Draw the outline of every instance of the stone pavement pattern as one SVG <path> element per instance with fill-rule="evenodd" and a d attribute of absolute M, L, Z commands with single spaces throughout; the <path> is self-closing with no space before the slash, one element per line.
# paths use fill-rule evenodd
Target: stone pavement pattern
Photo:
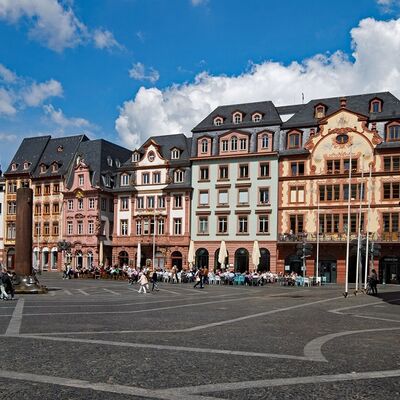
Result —
<path fill-rule="evenodd" d="M 379 298 L 362 295 L 342 298 L 340 287 L 298 288 L 271 285 L 262 287 L 224 286 L 208 286 L 203 290 L 193 289 L 191 285 L 161 284 L 160 292 L 144 295 L 137 294 L 138 287 L 119 281 L 70 280 L 62 281 L 58 274 L 42 276 L 42 282 L 53 288 L 48 295 L 20 296 L 17 301 L 0 303 L 0 399 L 165 399 L 205 400 L 222 399 L 375 399 L 400 398 L 400 288 L 392 285 L 382 289 Z"/>

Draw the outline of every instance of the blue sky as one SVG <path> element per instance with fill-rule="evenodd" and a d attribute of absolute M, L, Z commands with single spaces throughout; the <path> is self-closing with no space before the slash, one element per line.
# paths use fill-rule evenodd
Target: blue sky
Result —
<path fill-rule="evenodd" d="M 23 137 L 47 134 L 66 135 L 87 132 L 90 137 L 108 139 L 133 149 L 150 135 L 184 132 L 190 135 L 190 130 L 218 104 L 271 99 L 280 105 L 301 101 L 301 93 L 305 93 L 306 101 L 310 98 L 379 90 L 399 91 L 397 59 L 393 54 L 399 54 L 400 36 L 399 8 L 396 0 L 319 1 L 275 0 L 73 0 L 31 0 L 27 6 L 24 0 L 0 0 L 0 159 L 4 170 Z"/>

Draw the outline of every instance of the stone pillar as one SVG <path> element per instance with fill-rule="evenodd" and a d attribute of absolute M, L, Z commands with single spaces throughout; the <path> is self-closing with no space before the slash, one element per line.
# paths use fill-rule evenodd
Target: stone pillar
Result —
<path fill-rule="evenodd" d="M 16 252 L 15 271 L 18 276 L 29 276 L 32 272 L 32 220 L 33 198 L 33 191 L 29 188 L 18 188 L 17 193 L 16 227 Z"/>

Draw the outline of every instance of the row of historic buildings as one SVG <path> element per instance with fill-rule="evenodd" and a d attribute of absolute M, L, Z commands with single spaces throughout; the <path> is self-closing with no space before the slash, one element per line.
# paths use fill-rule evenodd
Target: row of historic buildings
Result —
<path fill-rule="evenodd" d="M 189 243 L 193 240 L 197 265 L 219 268 L 219 250 L 223 240 L 227 250 L 225 265 L 241 272 L 254 267 L 251 258 L 254 241 L 258 242 L 260 250 L 259 268 L 279 272 L 291 271 L 305 273 L 300 250 L 305 242 L 312 247 L 304 265 L 308 275 L 315 275 L 318 248 L 318 272 L 329 282 L 344 282 L 348 232 L 352 242 L 350 248 L 350 280 L 354 280 L 356 257 L 354 241 L 360 228 L 381 251 L 375 253 L 374 264 L 384 282 L 400 283 L 399 231 L 400 199 L 400 101 L 389 92 L 313 100 L 301 105 L 275 106 L 271 101 L 220 106 L 193 128 L 191 138 L 182 134 L 153 136 L 138 149 L 129 150 L 103 140 L 89 140 L 85 135 L 62 138 L 41 137 L 24 139 L 0 183 L 0 200 L 4 198 L 0 212 L 4 225 L 4 235 L 0 232 L 0 259 L 10 267 L 14 264 L 15 215 L 15 191 L 22 185 L 29 185 L 34 191 L 34 247 L 32 251 L 34 264 L 43 269 L 59 270 L 65 261 L 80 266 L 117 263 L 143 265 L 151 259 L 159 268 L 187 268 Z"/>

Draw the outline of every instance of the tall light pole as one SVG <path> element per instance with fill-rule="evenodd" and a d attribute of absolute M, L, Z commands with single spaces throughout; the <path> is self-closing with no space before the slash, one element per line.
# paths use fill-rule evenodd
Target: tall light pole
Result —
<path fill-rule="evenodd" d="M 364 286 L 364 290 L 368 289 L 367 288 L 367 281 L 369 270 L 368 265 L 369 267 L 369 251 L 368 253 L 369 247 L 369 218 L 370 208 L 372 197 L 372 163 L 370 163 L 369 166 L 368 192 L 368 200 L 367 198 L 368 203 L 367 214 L 366 235 L 366 240 L 365 261 L 365 267 Z"/>
<path fill-rule="evenodd" d="M 364 190 L 363 192 L 364 186 L 364 154 L 362 157 L 362 162 L 361 181 L 359 197 L 359 207 L 358 228 L 357 249 L 356 270 L 356 279 L 355 293 L 359 292 L 358 291 L 359 280 L 360 258 L 361 233 L 361 223 L 362 209 L 362 205 Z M 361 272 L 360 270 L 360 274 L 361 276 Z"/>
<path fill-rule="evenodd" d="M 345 290 L 344 295 L 345 299 L 348 295 L 348 285 L 349 263 L 349 259 L 350 237 L 350 217 L 351 195 L 351 187 L 352 165 L 352 145 L 350 145 L 349 148 L 350 152 L 349 163 L 349 170 L 348 193 L 348 199 L 347 222 L 347 234 L 346 257 L 345 280 Z"/>
<path fill-rule="evenodd" d="M 156 196 L 154 196 L 154 207 L 153 226 L 153 246 L 152 259 L 152 263 L 153 271 L 155 271 L 155 251 L 156 233 Z"/>
<path fill-rule="evenodd" d="M 316 183 L 317 189 L 316 191 L 317 195 L 317 236 L 316 240 L 317 244 L 316 257 L 316 265 L 315 272 L 316 280 L 316 284 L 318 283 L 319 269 L 319 236 L 320 232 L 319 231 L 320 227 L 320 223 L 319 219 L 320 215 L 319 211 L 320 203 L 320 196 L 319 187 L 318 183 Z"/>

